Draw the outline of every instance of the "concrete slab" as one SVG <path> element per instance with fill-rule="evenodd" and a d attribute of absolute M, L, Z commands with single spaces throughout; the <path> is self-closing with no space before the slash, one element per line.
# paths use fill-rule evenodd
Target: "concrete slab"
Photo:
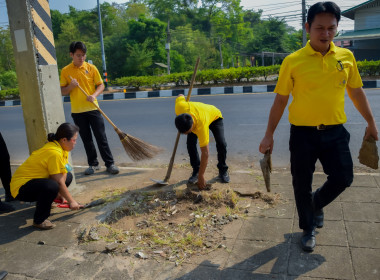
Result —
<path fill-rule="evenodd" d="M 279 203 L 272 207 L 270 207 L 262 209 L 260 206 L 252 205 L 251 206 L 249 210 L 248 216 L 252 216 L 267 217 L 277 218 L 290 219 L 294 217 L 295 209 L 295 205 L 294 201 L 288 201 L 284 202 L 280 201 Z"/>
<path fill-rule="evenodd" d="M 275 242 L 263 241 L 257 241 L 237 240 L 229 258 L 227 263 L 226 268 L 248 271 L 252 273 L 277 274 L 286 274 L 288 263 L 288 254 L 289 244 L 285 243 L 279 244 Z"/>
<path fill-rule="evenodd" d="M 379 202 L 380 200 L 380 190 L 379 188 L 367 187 L 356 187 L 352 186 L 348 188 L 340 195 L 340 201 L 345 202 Z"/>
<path fill-rule="evenodd" d="M 69 247 L 77 244 L 76 236 L 75 231 L 78 225 L 79 224 L 75 224 L 66 222 L 64 223 L 56 223 L 56 228 L 52 229 L 54 230 L 47 231 L 35 229 L 29 234 L 18 239 L 21 241 L 27 242 L 29 243 L 36 244 L 40 241 L 44 241 L 46 245 L 51 246 L 64 247 L 62 246 Z"/>
<path fill-rule="evenodd" d="M 291 236 L 285 234 L 291 232 L 292 228 L 292 220 L 290 219 L 271 218 L 253 217 L 248 217 L 245 221 L 242 227 L 238 236 L 238 239 L 250 240 L 263 241 L 284 242 Z"/>
<path fill-rule="evenodd" d="M 184 265 L 176 276 L 175 278 L 170 278 L 168 279 L 184 280 L 205 279 L 211 280 L 215 280 L 224 279 L 220 276 L 222 275 L 222 271 L 215 267 L 211 266 L 208 265 L 210 261 L 206 261 L 200 265 L 196 266 L 192 265 Z"/>
<path fill-rule="evenodd" d="M 380 248 L 380 223 L 356 222 L 346 222 L 347 232 L 349 245 L 354 247 L 369 248 Z"/>
<path fill-rule="evenodd" d="M 354 270 L 356 279 L 361 280 L 375 280 L 380 279 L 380 250 L 378 249 L 354 248 L 352 248 L 351 251 L 353 263 Z"/>
<path fill-rule="evenodd" d="M 352 186 L 361 187 L 359 186 L 370 187 L 376 187 L 378 186 L 376 180 L 375 181 L 376 176 L 368 175 L 354 175 L 354 179 L 352 185 Z"/>
<path fill-rule="evenodd" d="M 250 280 L 254 279 L 261 280 L 285 280 L 287 279 L 285 275 L 272 274 L 256 273 L 251 271 L 232 269 L 227 269 L 222 271 L 222 277 L 219 279 L 228 280 Z"/>
<path fill-rule="evenodd" d="M 227 239 L 222 242 L 222 244 L 226 246 L 226 248 L 219 248 L 214 250 L 207 254 L 203 255 L 196 255 L 194 256 L 190 259 L 184 261 L 184 263 L 191 264 L 198 264 L 200 265 L 206 262 L 208 263 L 208 266 L 224 267 L 230 255 L 230 253 L 234 246 L 235 240 L 231 239 Z"/>
<path fill-rule="evenodd" d="M 243 225 L 245 220 L 242 218 L 235 220 L 231 223 L 228 224 L 223 227 L 223 231 L 222 232 L 223 236 L 224 236 L 229 239 L 236 239 Z"/>
<path fill-rule="evenodd" d="M 378 203 L 354 203 L 342 202 L 343 211 L 345 220 L 348 221 L 352 221 L 373 222 L 380 222 L 380 204 Z"/>
<path fill-rule="evenodd" d="M 350 253 L 348 247 L 328 246 L 317 246 L 313 253 L 304 253 L 298 244 L 292 244 L 290 250 L 288 273 L 289 276 L 295 276 L 314 277 L 326 279 L 353 279 L 353 272 L 351 264 Z"/>
<path fill-rule="evenodd" d="M 50 266 L 46 266 L 45 270 L 41 271 L 36 277 L 40 279 L 59 280 L 76 279 L 80 280 L 91 279 L 102 267 L 105 258 L 104 254 L 98 254 L 86 253 L 82 251 L 78 251 L 71 249 L 66 250 L 62 250 L 60 257 L 51 262 Z"/>
<path fill-rule="evenodd" d="M 31 277 L 35 277 L 42 271 L 51 266 L 51 265 L 65 250 L 61 247 L 57 247 L 42 245 L 38 245 L 34 243 L 31 243 L 19 241 L 14 241 L 9 243 L 1 245 L 0 264 L 0 270 L 5 270 L 9 273 L 17 274 L 26 276 Z"/>
<path fill-rule="evenodd" d="M 374 176 L 374 179 L 376 183 L 377 187 L 380 187 L 380 176 Z"/>

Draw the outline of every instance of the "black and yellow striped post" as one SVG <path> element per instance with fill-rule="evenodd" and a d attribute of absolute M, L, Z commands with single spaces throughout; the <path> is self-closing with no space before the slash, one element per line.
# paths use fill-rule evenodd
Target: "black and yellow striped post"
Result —
<path fill-rule="evenodd" d="M 56 55 L 53 35 L 49 4 L 48 0 L 6 0 L 12 40 L 16 65 L 16 70 L 18 79 L 20 96 L 23 111 L 29 150 L 31 152 L 43 146 L 46 141 L 47 134 L 51 132 L 55 132 L 57 127 L 63 122 L 65 122 L 62 99 L 60 90 Z"/>
<path fill-rule="evenodd" d="M 31 8 L 32 21 L 32 25 L 34 33 L 34 44 L 36 49 L 36 53 L 37 61 L 38 65 L 57 65 L 56 53 L 55 49 L 51 18 L 49 4 L 47 0 L 30 0 Z"/>

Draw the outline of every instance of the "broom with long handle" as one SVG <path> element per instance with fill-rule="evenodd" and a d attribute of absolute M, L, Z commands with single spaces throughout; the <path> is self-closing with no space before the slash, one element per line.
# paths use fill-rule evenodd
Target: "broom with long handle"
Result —
<path fill-rule="evenodd" d="M 165 177 L 164 180 L 160 181 L 162 180 L 150 179 L 154 182 L 161 185 L 167 185 L 170 178 L 174 163 L 175 156 L 178 145 L 178 144 L 180 137 L 180 132 L 178 132 L 176 138 L 175 143 L 172 154 L 169 164 L 167 172 Z M 196 63 L 192 77 L 186 100 L 188 102 L 190 99 L 191 94 L 196 75 L 200 59 L 200 57 L 198 57 Z"/>
<path fill-rule="evenodd" d="M 156 154 L 162 150 L 161 148 L 155 146 L 145 142 L 138 138 L 132 136 L 121 131 L 109 118 L 100 108 L 98 105 L 92 102 L 97 109 L 105 118 L 112 126 L 118 135 L 123 146 L 126 152 L 133 161 L 153 158 Z M 78 88 L 88 97 L 89 95 L 84 91 L 82 87 L 78 84 Z M 70 75 L 69 78 L 73 79 Z"/>

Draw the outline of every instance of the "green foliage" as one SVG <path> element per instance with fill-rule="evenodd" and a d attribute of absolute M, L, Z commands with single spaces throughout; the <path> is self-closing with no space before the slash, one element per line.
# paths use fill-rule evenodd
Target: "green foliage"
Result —
<path fill-rule="evenodd" d="M 6 29 L 2 27 L 0 27 L 0 73 L 3 71 L 15 70 L 15 62 L 13 54 L 13 48 L 11 40 L 10 32 L 8 28 Z"/>
<path fill-rule="evenodd" d="M 9 89 L 16 88 L 18 85 L 17 76 L 15 71 L 11 70 L 9 71 L 8 71 L 0 73 L 0 85 L 2 89 Z"/>
<path fill-rule="evenodd" d="M 361 75 L 362 76 L 379 76 L 380 74 L 380 61 L 369 61 L 366 60 L 362 61 L 358 61 L 357 64 L 359 72 Z"/>
<path fill-rule="evenodd" d="M 19 97 L 19 92 L 18 88 L 13 88 L 15 89 L 1 90 L 0 91 L 0 99 L 18 99 Z"/>

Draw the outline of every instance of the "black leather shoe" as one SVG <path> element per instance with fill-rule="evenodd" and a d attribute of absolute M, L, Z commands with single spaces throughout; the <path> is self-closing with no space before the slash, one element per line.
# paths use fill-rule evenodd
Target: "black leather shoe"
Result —
<path fill-rule="evenodd" d="M 225 172 L 219 173 L 219 177 L 222 182 L 224 183 L 228 183 L 230 182 L 230 178 L 228 173 L 226 170 Z"/>
<path fill-rule="evenodd" d="M 188 179 L 188 183 L 191 184 L 197 184 L 198 180 L 198 172 L 193 172 L 190 178 Z"/>
<path fill-rule="evenodd" d="M 305 231 L 304 229 L 303 234 L 301 240 L 301 245 L 303 250 L 307 252 L 312 252 L 314 249 L 316 245 L 315 232 L 314 230 L 310 231 Z"/>

